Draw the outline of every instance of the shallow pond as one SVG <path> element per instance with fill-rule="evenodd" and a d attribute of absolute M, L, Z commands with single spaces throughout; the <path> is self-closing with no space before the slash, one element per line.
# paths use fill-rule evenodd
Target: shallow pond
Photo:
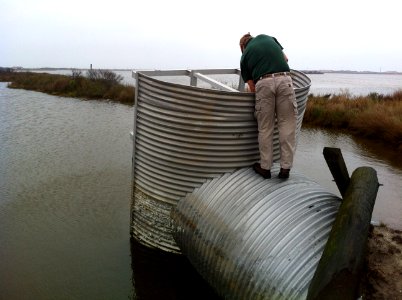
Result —
<path fill-rule="evenodd" d="M 130 247 L 130 236 L 129 232 L 131 191 L 131 160 L 132 146 L 129 134 L 133 126 L 133 107 L 106 102 L 88 101 L 52 96 L 30 91 L 6 89 L 6 83 L 0 83 L 0 287 L 0 299 L 128 299 L 132 298 L 149 299 L 156 295 L 167 295 L 166 299 L 178 297 L 213 297 L 211 292 L 183 258 L 177 261 L 169 256 L 154 254 L 136 246 Z M 318 130 L 302 129 L 296 156 L 295 168 L 335 193 L 339 193 L 321 154 L 324 146 L 341 148 L 350 173 L 357 167 L 364 165 L 373 166 L 377 171 L 381 185 L 373 216 L 374 221 L 383 222 L 397 228 L 402 228 L 402 164 L 398 152 L 385 149 L 377 143 L 364 143 L 347 135 Z"/>

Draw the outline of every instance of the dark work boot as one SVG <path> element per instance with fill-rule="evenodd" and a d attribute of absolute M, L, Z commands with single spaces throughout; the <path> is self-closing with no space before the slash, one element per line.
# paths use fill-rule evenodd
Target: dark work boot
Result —
<path fill-rule="evenodd" d="M 289 177 L 290 169 L 285 169 L 281 168 L 279 174 L 278 173 L 278 178 L 283 179 L 288 179 Z"/>
<path fill-rule="evenodd" d="M 264 178 L 267 179 L 271 178 L 271 174 L 270 170 L 268 170 L 261 168 L 261 167 L 260 163 L 254 163 L 253 167 L 254 171 L 260 175 Z"/>

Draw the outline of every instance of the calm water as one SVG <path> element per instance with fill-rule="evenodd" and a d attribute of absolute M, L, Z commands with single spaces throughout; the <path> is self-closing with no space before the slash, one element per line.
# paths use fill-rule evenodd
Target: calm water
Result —
<path fill-rule="evenodd" d="M 377 74 L 343 74 L 327 73 L 325 74 L 309 74 L 308 76 L 311 78 L 312 84 L 310 92 L 316 94 L 329 94 L 349 93 L 353 95 L 366 95 L 370 93 L 390 94 L 397 90 L 402 90 L 402 74 L 394 75 L 389 74 L 385 75 Z"/>
<path fill-rule="evenodd" d="M 0 299 L 128 299 L 131 293 L 131 265 L 129 237 L 130 179 L 131 146 L 128 133 L 132 125 L 132 109 L 126 106 L 94 101 L 84 101 L 50 96 L 40 93 L 6 89 L 4 82 L 0 84 Z"/>
<path fill-rule="evenodd" d="M 129 133 L 132 129 L 133 112 L 131 107 L 106 102 L 88 101 L 51 96 L 35 92 L 7 89 L 5 83 L 0 83 L 0 299 L 176 299 L 197 298 L 212 299 L 214 295 L 184 260 L 151 253 L 137 246 L 130 248 L 129 231 L 129 215 L 131 191 L 131 144 Z M 385 185 L 380 188 L 373 216 L 374 220 L 402 229 L 402 164 L 398 153 L 390 149 L 386 150 L 375 143 L 363 143 L 346 135 L 314 130 L 302 130 L 296 157 L 295 168 L 335 193 L 339 193 L 322 156 L 323 146 L 341 147 L 350 172 L 361 165 L 369 165 L 377 170 L 380 182 Z"/>

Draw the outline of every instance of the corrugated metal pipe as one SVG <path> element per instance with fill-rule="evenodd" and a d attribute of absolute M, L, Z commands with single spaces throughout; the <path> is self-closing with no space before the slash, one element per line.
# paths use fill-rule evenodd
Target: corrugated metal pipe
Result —
<path fill-rule="evenodd" d="M 240 92 L 244 86 L 237 69 L 223 70 L 181 70 L 159 71 L 138 71 L 133 73 L 136 79 L 136 96 L 134 108 L 133 153 L 133 198 L 131 216 L 131 232 L 133 237 L 146 246 L 176 253 L 181 252 L 172 235 L 173 227 L 170 213 L 180 200 L 193 193 L 194 189 L 199 188 L 205 183 L 214 178 L 219 179 L 240 169 L 247 168 L 259 159 L 256 123 L 254 117 L 254 94 Z M 297 136 L 300 130 L 311 80 L 304 74 L 298 71 L 292 70 L 292 76 L 297 99 L 298 111 Z M 189 82 L 193 85 L 202 80 L 214 88 L 204 88 L 178 83 L 168 82 L 167 76 L 190 78 Z M 212 76 L 223 74 L 229 76 L 237 76 L 238 88 L 227 87 Z M 278 161 L 279 155 L 278 132 L 275 128 L 274 161 Z M 299 193 L 295 190 L 295 197 Z"/>
<path fill-rule="evenodd" d="M 179 201 L 172 213 L 174 228 L 174 237 L 184 254 L 199 272 L 224 299 L 305 299 L 310 285 L 340 205 L 340 198 L 328 192 L 312 181 L 299 174 L 293 172 L 291 177 L 284 181 L 275 177 L 269 180 L 265 180 L 250 168 L 243 168 L 210 180 Z M 274 176 L 279 172 L 279 165 L 272 169 Z"/>

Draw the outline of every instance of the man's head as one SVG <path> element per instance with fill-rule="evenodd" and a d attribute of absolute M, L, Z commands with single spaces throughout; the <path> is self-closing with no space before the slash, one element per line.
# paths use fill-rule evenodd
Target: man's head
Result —
<path fill-rule="evenodd" d="M 240 46 L 241 52 L 243 52 L 249 41 L 253 38 L 250 34 L 250 32 L 242 36 L 242 38 L 240 40 Z"/>

